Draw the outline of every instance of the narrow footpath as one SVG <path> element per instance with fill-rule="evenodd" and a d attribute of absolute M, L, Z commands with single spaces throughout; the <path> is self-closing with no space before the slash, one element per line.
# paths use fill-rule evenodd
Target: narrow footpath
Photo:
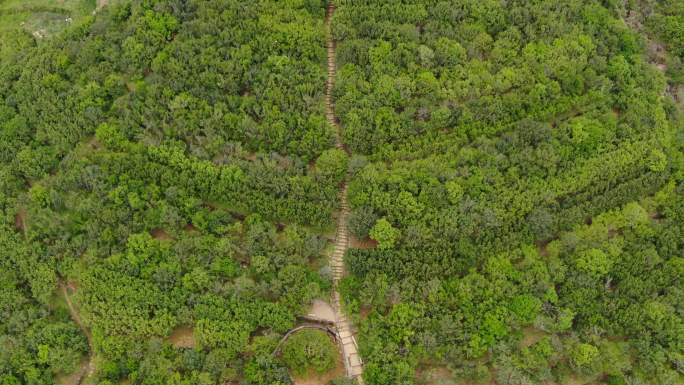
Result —
<path fill-rule="evenodd" d="M 90 352 L 86 362 L 79 370 L 78 380 L 74 383 L 82 384 L 95 373 L 94 354 L 92 335 L 89 329 L 86 328 L 82 321 L 78 312 L 72 302 L 69 293 L 69 289 L 65 283 L 60 283 L 61 289 L 67 305 L 71 318 L 80 328 L 86 337 L 88 342 Z"/>
<path fill-rule="evenodd" d="M 90 330 L 86 328 L 82 321 L 78 312 L 72 302 L 69 293 L 69 286 L 64 282 L 59 282 L 59 286 L 61 290 L 68 308 L 69 314 L 72 319 L 86 336 L 89 348 L 89 354 L 84 362 L 76 372 L 67 377 L 74 380 L 70 380 L 65 384 L 73 384 L 80 385 L 84 383 L 86 379 L 90 378 L 94 374 L 95 370 L 93 339 Z M 21 209 L 15 216 L 15 225 L 18 231 L 19 229 L 26 241 L 27 216 L 26 210 Z"/>
<path fill-rule="evenodd" d="M 340 209 L 337 221 L 337 229 L 334 250 L 330 262 L 333 275 L 333 307 L 335 312 L 336 326 L 341 340 L 342 352 L 347 376 L 355 379 L 362 385 L 363 363 L 358 353 L 358 347 L 354 336 L 355 332 L 351 323 L 343 312 L 340 296 L 337 287 L 345 273 L 344 266 L 344 256 L 349 246 L 349 237 L 347 225 L 347 221 L 349 214 L 349 208 L 347 200 L 347 186 L 345 181 L 342 185 L 340 191 Z M 336 147 L 349 153 L 342 140 L 341 128 L 336 119 L 332 92 L 334 88 L 336 75 L 336 45 L 332 35 L 331 20 L 335 10 L 335 5 L 329 1 L 326 16 L 326 36 L 328 68 L 325 99 L 327 121 L 336 128 Z"/>

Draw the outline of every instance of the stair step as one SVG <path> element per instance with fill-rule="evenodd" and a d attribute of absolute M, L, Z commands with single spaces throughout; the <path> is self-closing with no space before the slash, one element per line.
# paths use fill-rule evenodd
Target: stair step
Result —
<path fill-rule="evenodd" d="M 353 334 L 353 326 L 342 311 L 341 298 L 337 289 L 338 283 L 345 275 L 345 269 L 344 257 L 350 243 L 350 235 L 348 231 L 347 219 L 351 209 L 347 197 L 348 186 L 344 184 L 340 187 L 339 200 L 339 211 L 337 219 L 337 230 L 335 234 L 333 251 L 330 257 L 330 266 L 333 284 L 332 306 L 337 319 L 335 323 L 343 348 L 348 377 L 356 378 L 359 384 L 364 385 L 361 377 L 363 363 L 357 351 L 358 347 Z M 336 56 L 336 46 L 331 25 L 331 20 L 336 9 L 332 1 L 327 4 L 326 23 L 327 77 L 325 85 L 325 119 L 336 129 L 336 139 L 335 147 L 347 151 L 342 140 L 342 132 L 335 111 L 335 103 L 333 92 L 336 82 L 337 61 Z"/>

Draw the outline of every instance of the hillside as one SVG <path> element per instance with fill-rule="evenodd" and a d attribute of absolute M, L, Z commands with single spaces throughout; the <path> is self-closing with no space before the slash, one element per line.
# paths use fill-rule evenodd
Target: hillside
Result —
<path fill-rule="evenodd" d="M 684 383 L 684 202 L 682 137 L 684 97 L 684 9 L 678 1 L 521 0 L 336 0 L 230 0 L 6 1 L 0 6 L 0 384 L 113 385 L 303 384 L 434 385 L 536 384 L 677 385 Z"/>

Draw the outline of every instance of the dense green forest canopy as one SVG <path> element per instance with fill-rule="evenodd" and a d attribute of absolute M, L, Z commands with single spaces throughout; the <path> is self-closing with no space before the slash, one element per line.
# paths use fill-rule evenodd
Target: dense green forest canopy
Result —
<path fill-rule="evenodd" d="M 366 385 L 453 384 L 681 384 L 684 379 L 684 201 L 680 89 L 684 81 L 684 6 L 676 0 L 410 0 L 338 0 L 331 23 L 336 53 L 335 110 L 348 153 L 335 148 L 335 128 L 325 118 L 326 43 L 325 0 L 115 0 L 91 16 L 95 1 L 31 1 L 21 11 L 33 14 L 63 8 L 74 20 L 40 37 L 26 27 L 0 29 L 0 385 L 84 384 L 189 385 L 220 384 L 291 385 L 293 373 L 329 370 L 337 361 L 333 345 L 320 333 L 299 334 L 276 356 L 274 350 L 315 298 L 329 298 L 332 282 L 328 259 L 341 186 L 348 177 L 353 247 L 345 257 L 349 275 L 341 285 L 345 306 L 357 326 Z M 17 13 L 17 1 L 0 1 L 0 22 Z"/>
<path fill-rule="evenodd" d="M 416 368 L 445 365 L 462 380 L 517 384 L 580 381 L 595 383 L 679 383 L 682 379 L 682 268 L 680 222 L 676 219 L 681 161 L 673 106 L 663 97 L 665 78 L 645 57 L 643 40 L 618 17 L 624 10 L 598 1 L 403 1 L 341 1 L 333 23 L 338 46 L 337 110 L 347 142 L 358 156 L 350 188 L 350 201 L 355 210 L 350 223 L 358 238 L 372 237 L 379 247 L 352 250 L 346 262 L 354 275 L 347 283 L 349 306 L 371 311 L 362 321 L 361 350 L 367 361 L 365 380 L 374 384 L 411 384 Z M 635 202 L 668 190 L 663 206 Z M 675 12 L 675 6 L 660 2 L 657 7 Z M 541 340 L 527 338 L 541 331 Z"/>
<path fill-rule="evenodd" d="M 290 380 L 283 363 L 271 357 L 279 336 L 290 328 L 313 298 L 326 296 L 331 283 L 322 254 L 344 167 L 339 151 L 331 149 L 333 131 L 323 116 L 324 59 L 323 4 L 319 2 L 291 2 L 284 8 L 274 2 L 204 1 L 134 1 L 107 7 L 84 23 L 39 44 L 28 44 L 0 62 L 0 206 L 4 215 L 0 235 L 3 271 L 2 322 L 3 351 L 0 355 L 0 384 L 49 384 L 75 371 L 85 353 L 94 355 L 97 368 L 91 383 L 117 383 L 125 378 L 140 384 L 207 384 L 241 379 L 258 385 Z M 91 348 L 70 318 L 58 285 L 68 285 L 86 329 L 92 332 Z M 195 346 L 176 348 L 168 337 L 178 328 L 190 326 Z"/>

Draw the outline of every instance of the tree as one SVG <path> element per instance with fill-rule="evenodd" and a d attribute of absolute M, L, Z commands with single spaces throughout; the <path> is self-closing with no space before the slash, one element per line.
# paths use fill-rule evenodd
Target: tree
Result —
<path fill-rule="evenodd" d="M 335 148 L 324 151 L 316 162 L 316 171 L 321 177 L 332 180 L 334 183 L 338 183 L 343 179 L 347 172 L 348 158 L 347 154 L 342 150 Z"/>
<path fill-rule="evenodd" d="M 363 239 L 367 237 L 370 231 L 377 221 L 378 217 L 370 207 L 363 206 L 353 210 L 349 218 L 349 228 L 352 234 L 359 239 Z"/>
<path fill-rule="evenodd" d="M 510 305 L 510 309 L 520 322 L 524 324 L 528 324 L 532 323 L 540 312 L 542 304 L 540 300 L 530 295 L 520 295 L 513 298 Z"/>
<path fill-rule="evenodd" d="M 382 219 L 377 220 L 375 224 L 369 232 L 369 235 L 371 239 L 378 241 L 378 247 L 381 249 L 389 249 L 394 247 L 396 242 L 400 235 L 400 231 L 392 227 L 391 223 L 384 218 L 380 218 Z"/>
<path fill-rule="evenodd" d="M 594 362 L 594 361 L 598 356 L 599 352 L 597 348 L 591 344 L 583 343 L 579 343 L 573 348 L 571 357 L 574 364 L 579 367 L 587 366 Z"/>
<path fill-rule="evenodd" d="M 598 249 L 591 249 L 582 253 L 576 261 L 577 268 L 591 275 L 599 278 L 606 275 L 610 270 L 613 264 L 612 260 L 602 251 Z"/>
<path fill-rule="evenodd" d="M 338 353 L 337 349 L 325 332 L 318 330 L 311 330 L 307 329 L 296 333 L 289 338 L 285 343 L 282 349 L 282 357 L 287 366 L 298 376 L 304 376 L 309 370 L 313 370 L 318 373 L 324 373 L 334 368 Z"/>

